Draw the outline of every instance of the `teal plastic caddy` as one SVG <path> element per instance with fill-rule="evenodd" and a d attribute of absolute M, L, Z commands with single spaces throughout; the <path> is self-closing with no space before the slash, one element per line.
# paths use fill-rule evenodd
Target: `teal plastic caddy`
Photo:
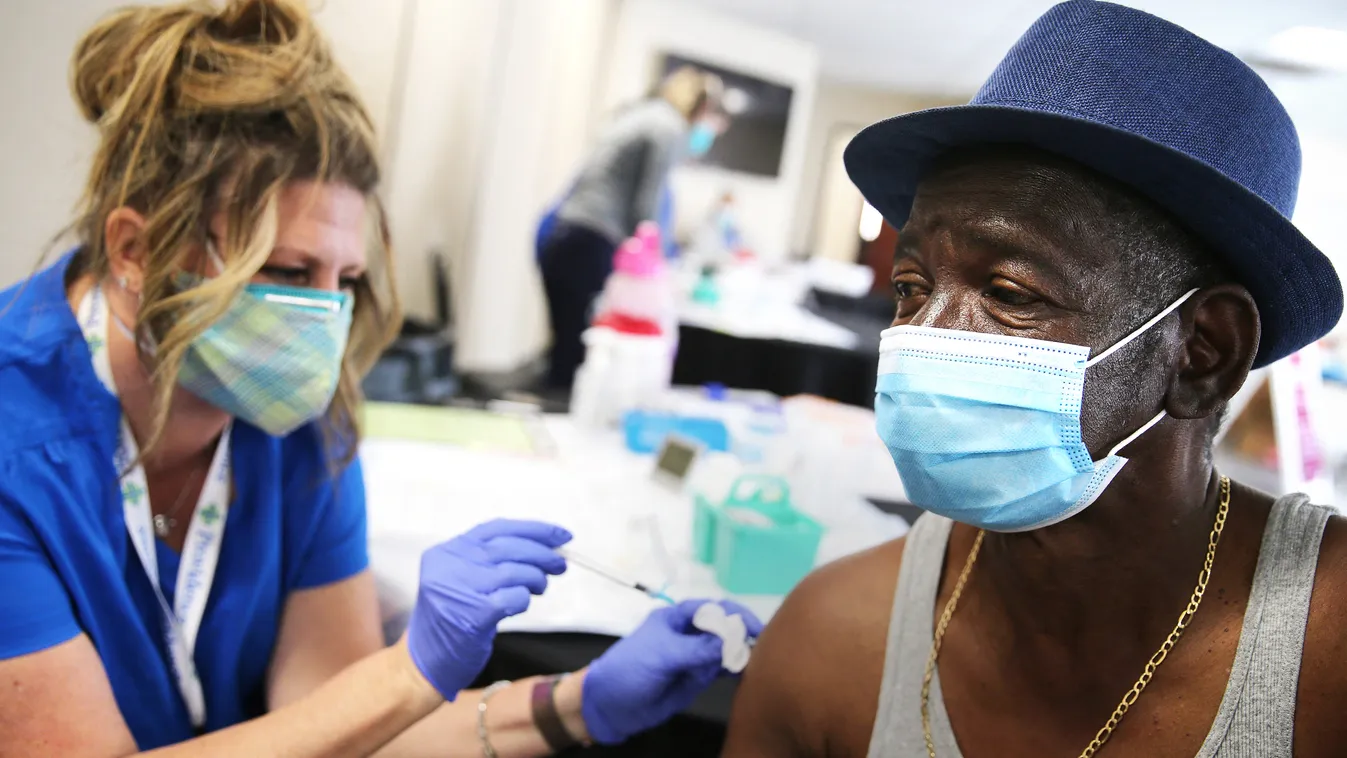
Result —
<path fill-rule="evenodd" d="M 789 485 L 778 476 L 743 475 L 736 480 L 724 502 L 717 505 L 698 493 L 695 503 L 693 543 L 696 559 L 714 568 L 717 581 L 728 592 L 736 594 L 786 594 L 813 569 L 823 529 L 821 524 L 792 507 Z"/>

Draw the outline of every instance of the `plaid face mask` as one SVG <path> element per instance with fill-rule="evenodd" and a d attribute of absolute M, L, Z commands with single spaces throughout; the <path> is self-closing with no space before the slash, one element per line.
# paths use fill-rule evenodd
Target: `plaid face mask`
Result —
<path fill-rule="evenodd" d="M 337 389 L 352 317 L 353 298 L 349 293 L 251 283 L 223 316 L 193 341 L 186 352 L 177 383 L 191 393 L 274 436 L 283 436 L 325 413 Z"/>

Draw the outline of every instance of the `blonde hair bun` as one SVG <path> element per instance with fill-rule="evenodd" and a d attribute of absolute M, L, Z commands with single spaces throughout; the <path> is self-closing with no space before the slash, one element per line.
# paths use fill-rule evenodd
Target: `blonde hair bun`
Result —
<path fill-rule="evenodd" d="M 332 57 L 305 4 L 296 0 L 233 0 L 220 7 L 202 1 L 162 6 L 134 6 L 110 13 L 84 35 L 76 47 L 72 63 L 72 89 L 84 118 L 97 124 L 153 114 L 164 118 L 213 116 L 240 119 L 285 112 L 309 99 L 336 96 L 354 99 L 353 88 Z"/>

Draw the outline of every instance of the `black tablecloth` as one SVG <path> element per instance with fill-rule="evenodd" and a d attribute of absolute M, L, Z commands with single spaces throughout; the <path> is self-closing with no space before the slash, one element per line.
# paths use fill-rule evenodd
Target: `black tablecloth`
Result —
<path fill-rule="evenodd" d="M 862 407 L 873 406 L 877 355 L 781 340 L 746 339 L 687 325 L 680 327 L 680 343 L 673 374 L 673 384 L 695 386 L 715 382 L 734 388 L 766 390 L 783 397 L 804 394 L 811 394 Z"/>
<path fill-rule="evenodd" d="M 567 757 L 604 758 L 623 756 L 650 758 L 713 758 L 719 756 L 737 682 L 731 679 L 723 679 L 717 682 L 686 711 L 662 726 L 634 738 L 623 745 L 614 747 L 577 748 L 560 754 Z M 499 680 L 516 680 L 531 676 L 572 672 L 588 665 L 616 642 L 616 638 L 598 635 L 567 633 L 506 633 L 498 636 L 493 656 L 477 684 L 482 687 Z"/>
<path fill-rule="evenodd" d="M 742 338 L 698 327 L 680 326 L 680 342 L 673 374 L 674 384 L 695 386 L 715 382 L 734 388 L 767 390 L 783 397 L 801 394 L 811 394 L 866 408 L 873 408 L 880 332 L 888 325 L 893 305 L 887 298 L 854 300 L 815 294 L 808 305 L 814 313 L 853 332 L 857 338 L 857 346 L 847 349 L 821 346 L 785 340 Z"/>
<path fill-rule="evenodd" d="M 598 747 L 566 751 L 565 756 L 599 757 L 622 756 L 660 758 L 677 756 L 681 758 L 714 758 L 720 754 L 737 687 L 737 679 L 726 678 L 716 682 L 683 713 L 663 726 L 635 738 L 624 745 L 612 748 Z M 483 687 L 500 680 L 515 680 L 533 676 L 565 673 L 579 670 L 590 663 L 617 641 L 614 637 L 579 633 L 505 633 L 498 635 L 493 656 L 476 685 Z M 905 502 L 870 500 L 880 510 L 900 516 L 912 524 L 923 510 Z"/>

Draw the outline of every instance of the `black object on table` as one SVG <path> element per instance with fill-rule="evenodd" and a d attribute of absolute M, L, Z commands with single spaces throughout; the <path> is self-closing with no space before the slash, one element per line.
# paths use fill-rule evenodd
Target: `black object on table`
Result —
<path fill-rule="evenodd" d="M 853 348 L 839 348 L 779 339 L 743 338 L 699 327 L 684 325 L 680 327 L 680 342 L 673 374 L 674 384 L 695 386 L 715 382 L 734 388 L 766 390 L 783 397 L 801 394 L 811 394 L 866 408 L 873 407 L 878 357 L 879 334 L 892 320 L 893 303 L 887 298 L 848 298 L 815 291 L 805 306 L 814 313 L 853 332 L 858 338 Z"/>
<path fill-rule="evenodd" d="M 432 250 L 429 258 L 436 305 L 436 319 L 432 322 L 409 317 L 404 320 L 397 339 L 386 349 L 364 379 L 362 386 L 367 399 L 378 401 L 431 404 L 441 404 L 457 393 L 460 384 L 453 371 L 455 338 L 451 315 L 452 307 L 447 262 L 443 255 Z"/>
<path fill-rule="evenodd" d="M 362 383 L 362 387 L 368 399 L 376 401 L 430 404 L 441 404 L 458 392 L 459 382 L 453 371 L 454 340 L 452 334 L 440 326 L 409 318 L 404 321 L 398 338 L 383 352 Z"/>
<path fill-rule="evenodd" d="M 677 756 L 681 758 L 714 758 L 720 754 L 738 684 L 737 679 L 723 678 L 715 683 L 683 713 L 664 725 L 633 739 L 621 746 L 579 748 L 563 753 L 566 757 L 601 758 L 624 756 L 658 758 Z M 609 636 L 580 633 L 516 633 L 498 634 L 493 655 L 476 685 L 482 687 L 499 680 L 516 680 L 533 676 L 566 673 L 581 669 L 603 654 L 617 639 Z M 924 511 L 908 502 L 871 499 L 870 502 L 882 511 L 902 517 L 910 524 Z"/>

